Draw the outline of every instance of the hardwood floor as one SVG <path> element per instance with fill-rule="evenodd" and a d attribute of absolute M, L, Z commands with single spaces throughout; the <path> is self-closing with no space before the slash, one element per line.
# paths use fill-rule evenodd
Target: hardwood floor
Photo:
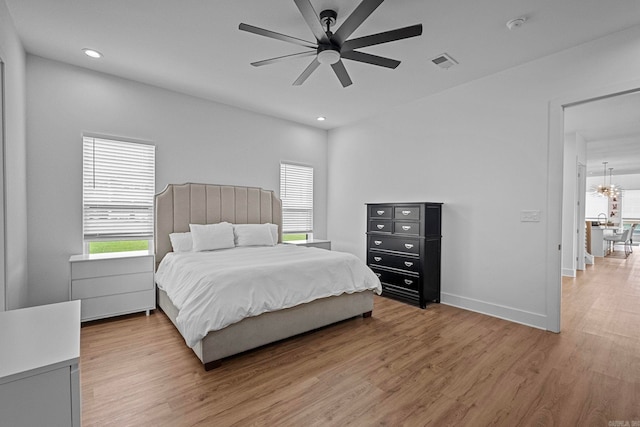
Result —
<path fill-rule="evenodd" d="M 378 296 L 372 318 L 354 319 L 225 360 L 220 368 L 206 372 L 161 310 L 149 316 L 137 315 L 84 325 L 81 332 L 81 381 L 84 426 L 234 426 L 344 426 L 498 425 L 503 426 L 640 426 L 640 250 L 626 259 L 617 254 L 600 260 L 577 278 L 563 280 L 563 332 L 554 334 L 444 305 L 429 305 L 426 311 Z"/>

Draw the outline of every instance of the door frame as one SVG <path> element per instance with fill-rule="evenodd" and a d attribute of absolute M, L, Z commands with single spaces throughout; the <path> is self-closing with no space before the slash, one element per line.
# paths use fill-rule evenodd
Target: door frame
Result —
<path fill-rule="evenodd" d="M 561 328 L 562 269 L 561 258 L 563 194 L 564 122 L 564 108 L 584 103 L 640 91 L 640 80 L 634 80 L 604 87 L 580 89 L 549 101 L 549 127 L 547 197 L 548 215 L 547 237 L 546 306 L 547 324 L 546 329 L 553 332 L 560 332 Z"/>
<path fill-rule="evenodd" d="M 6 261 L 6 211 L 5 162 L 6 154 L 5 150 L 6 130 L 6 105 L 5 98 L 6 94 L 5 79 L 5 63 L 0 55 L 0 190 L 1 194 L 0 197 L 0 312 L 7 310 L 7 284 Z"/>

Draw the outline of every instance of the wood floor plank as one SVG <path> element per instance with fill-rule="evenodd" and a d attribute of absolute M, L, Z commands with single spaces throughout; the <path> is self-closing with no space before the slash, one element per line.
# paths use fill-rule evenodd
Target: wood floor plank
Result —
<path fill-rule="evenodd" d="M 640 252 L 626 259 L 622 256 L 600 258 L 576 278 L 563 280 L 562 333 L 555 334 L 441 304 L 432 304 L 425 310 L 377 296 L 372 318 L 353 319 L 224 360 L 220 368 L 206 372 L 166 316 L 160 310 L 149 316 L 133 315 L 85 324 L 81 331 L 81 379 L 83 426 L 361 426 L 492 425 L 504 426 L 603 425 L 616 421 L 640 423 Z"/>

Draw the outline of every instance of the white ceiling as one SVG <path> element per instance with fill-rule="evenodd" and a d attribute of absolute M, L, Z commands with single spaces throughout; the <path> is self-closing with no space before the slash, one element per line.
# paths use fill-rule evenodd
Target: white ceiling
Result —
<path fill-rule="evenodd" d="M 367 48 L 362 51 L 403 61 L 397 69 L 393 70 L 344 60 L 354 84 L 343 89 L 328 66 L 321 66 L 300 88 L 291 85 L 311 60 L 304 58 L 257 68 L 250 66 L 250 62 L 303 51 L 295 45 L 240 31 L 237 26 L 242 22 L 311 41 L 313 37 L 292 0 L 5 0 L 27 52 L 49 58 L 326 129 L 337 127 L 466 82 L 576 45 L 640 23 L 640 1 L 634 0 L 386 0 L 351 37 L 357 37 L 420 23 L 424 25 L 423 36 Z M 338 27 L 361 0 L 310 0 L 316 11 L 332 8 L 338 11 Z M 461 64 L 445 72 L 429 60 L 445 51 Z M 521 16 L 528 18 L 526 24 L 513 32 L 506 28 L 506 21 Z M 80 50 L 87 46 L 104 53 L 104 58 L 98 61 L 85 57 Z M 328 117 L 324 123 L 314 121 L 319 114 Z"/>
<path fill-rule="evenodd" d="M 604 170 L 603 162 L 609 162 L 606 166 L 609 175 L 608 168 L 613 167 L 614 175 L 629 174 L 640 174 L 640 91 L 633 93 L 615 96 L 570 107 L 565 110 L 565 133 L 578 133 L 587 141 L 587 176 L 602 176 Z"/>

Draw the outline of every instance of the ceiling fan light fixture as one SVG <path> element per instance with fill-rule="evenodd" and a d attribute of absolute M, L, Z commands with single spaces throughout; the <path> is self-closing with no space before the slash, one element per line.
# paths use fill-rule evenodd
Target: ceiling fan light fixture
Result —
<path fill-rule="evenodd" d="M 319 52 L 317 58 L 318 62 L 322 64 L 329 64 L 331 65 L 337 63 L 340 59 L 340 53 L 336 50 L 331 49 L 327 49 Z"/>

